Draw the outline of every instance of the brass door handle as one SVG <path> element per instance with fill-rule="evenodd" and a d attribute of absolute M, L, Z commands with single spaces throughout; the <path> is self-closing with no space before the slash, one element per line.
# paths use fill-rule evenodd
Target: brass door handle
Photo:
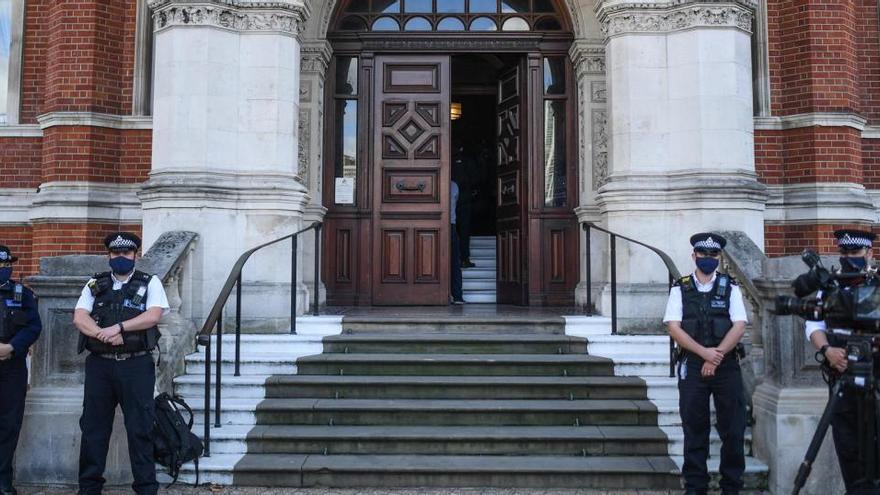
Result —
<path fill-rule="evenodd" d="M 395 185 L 396 189 L 401 192 L 406 191 L 413 191 L 424 192 L 426 186 L 425 182 L 420 182 L 415 186 L 408 186 L 402 181 L 398 181 Z"/>

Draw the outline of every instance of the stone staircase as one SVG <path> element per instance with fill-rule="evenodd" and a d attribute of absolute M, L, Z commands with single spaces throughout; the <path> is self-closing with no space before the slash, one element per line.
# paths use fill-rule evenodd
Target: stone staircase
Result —
<path fill-rule="evenodd" d="M 241 377 L 232 376 L 233 337 L 224 336 L 222 428 L 212 428 L 212 455 L 200 462 L 202 480 L 223 484 L 270 486 L 392 487 L 396 486 L 678 489 L 681 448 L 675 381 L 666 377 L 669 364 L 657 357 L 658 339 L 628 342 L 635 351 L 622 353 L 620 337 L 601 334 L 603 325 L 591 325 L 588 337 L 566 335 L 562 320 L 477 321 L 413 326 L 413 322 L 363 318 L 347 320 L 344 334 L 331 336 L 243 335 Z M 197 421 L 202 421 L 204 357 L 204 350 L 187 357 L 187 373 L 175 380 L 175 389 L 196 411 Z M 767 468 L 749 460 L 749 488 L 763 488 Z M 191 466 L 184 466 L 183 479 L 194 479 Z M 717 438 L 712 447 L 716 465 Z M 616 355 L 614 362 L 600 353 Z M 203 424 L 193 428 L 201 436 Z"/>
<path fill-rule="evenodd" d="M 476 236 L 470 238 L 471 260 L 476 266 L 472 268 L 462 269 L 463 285 L 463 297 L 467 303 L 496 303 L 496 238 L 491 236 Z"/>

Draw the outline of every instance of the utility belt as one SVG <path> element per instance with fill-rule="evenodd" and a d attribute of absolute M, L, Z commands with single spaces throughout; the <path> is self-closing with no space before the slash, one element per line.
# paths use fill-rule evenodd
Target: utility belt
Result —
<path fill-rule="evenodd" d="M 104 359 L 118 361 L 124 361 L 133 358 L 149 355 L 153 353 L 150 351 L 136 351 L 138 352 L 118 353 L 91 353 L 91 355 Z"/>

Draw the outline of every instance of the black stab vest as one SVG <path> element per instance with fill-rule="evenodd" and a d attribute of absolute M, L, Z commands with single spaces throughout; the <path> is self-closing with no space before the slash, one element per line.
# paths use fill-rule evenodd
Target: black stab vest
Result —
<path fill-rule="evenodd" d="M 705 347 L 715 347 L 719 345 L 733 325 L 730 319 L 730 302 L 732 289 L 734 282 L 728 274 L 717 273 L 715 282 L 711 291 L 703 293 L 698 290 L 693 276 L 689 275 L 682 278 L 676 283 L 681 287 L 682 307 L 682 327 L 688 335 L 701 345 Z"/>
<path fill-rule="evenodd" d="M 113 280 L 110 272 L 97 273 L 89 286 L 95 300 L 91 315 L 99 327 L 104 328 L 134 318 L 146 311 L 147 292 L 151 275 L 135 270 L 127 282 L 118 290 L 113 290 Z M 149 351 L 155 348 L 161 335 L 157 326 L 144 330 L 123 332 L 123 346 L 115 346 L 104 343 L 97 339 L 80 334 L 80 353 L 83 348 L 97 354 L 110 354 Z"/>

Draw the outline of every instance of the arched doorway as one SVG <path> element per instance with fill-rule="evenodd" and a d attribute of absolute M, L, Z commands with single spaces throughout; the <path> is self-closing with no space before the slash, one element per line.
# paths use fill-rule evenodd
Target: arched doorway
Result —
<path fill-rule="evenodd" d="M 325 251 L 328 255 L 324 275 L 329 305 L 433 305 L 449 303 L 450 273 L 450 178 L 465 182 L 473 233 L 494 238 L 493 263 L 496 303 L 530 305 L 573 305 L 578 271 L 578 231 L 573 209 L 577 204 L 576 105 L 571 65 L 567 56 L 572 40 L 570 20 L 553 0 L 349 0 L 338 5 L 327 36 L 333 47 L 325 98 L 324 204 L 326 208 Z"/>

